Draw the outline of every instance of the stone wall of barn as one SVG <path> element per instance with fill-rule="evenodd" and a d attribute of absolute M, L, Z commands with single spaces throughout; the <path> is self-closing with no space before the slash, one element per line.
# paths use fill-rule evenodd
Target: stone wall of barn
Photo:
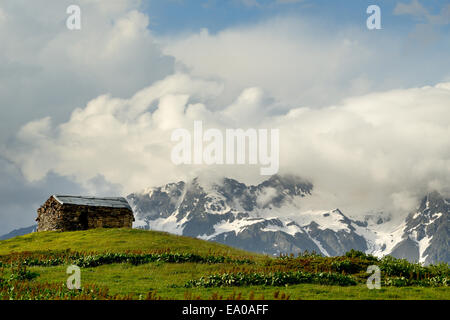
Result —
<path fill-rule="evenodd" d="M 96 207 L 67 204 L 62 205 L 52 197 L 38 210 L 38 218 L 36 219 L 38 223 L 38 227 L 37 231 L 51 231 L 55 230 L 68 231 L 84 230 L 98 228 L 131 228 L 134 220 L 133 214 L 129 209 L 121 208 Z"/>
<path fill-rule="evenodd" d="M 36 220 L 38 224 L 37 231 L 44 231 L 59 230 L 63 229 L 62 220 L 62 205 L 52 197 L 51 197 L 37 210 L 38 216 Z"/>

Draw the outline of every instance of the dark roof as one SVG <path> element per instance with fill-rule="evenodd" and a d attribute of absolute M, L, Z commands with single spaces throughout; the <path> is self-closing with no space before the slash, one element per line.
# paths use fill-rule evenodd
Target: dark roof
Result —
<path fill-rule="evenodd" d="M 63 195 L 53 195 L 53 198 L 63 205 L 66 204 L 80 205 L 96 207 L 122 208 L 126 208 L 132 211 L 131 207 L 125 198 L 121 197 L 105 197 L 101 198 L 97 197 L 72 196 Z"/>

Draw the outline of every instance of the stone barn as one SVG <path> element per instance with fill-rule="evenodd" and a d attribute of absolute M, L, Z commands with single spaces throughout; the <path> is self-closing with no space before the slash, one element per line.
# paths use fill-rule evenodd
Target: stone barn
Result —
<path fill-rule="evenodd" d="M 126 199 L 121 197 L 115 198 L 101 198 L 89 197 L 71 196 L 53 195 L 37 210 L 38 216 L 36 220 L 38 225 L 37 231 L 55 231 L 53 230 L 67 231 L 84 230 L 98 228 L 131 228 L 134 220 L 134 215 L 132 210 Z"/>

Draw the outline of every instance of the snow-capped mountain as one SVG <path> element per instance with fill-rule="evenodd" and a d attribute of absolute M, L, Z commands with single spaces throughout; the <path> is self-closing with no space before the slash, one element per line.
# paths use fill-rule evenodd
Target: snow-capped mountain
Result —
<path fill-rule="evenodd" d="M 249 186 L 232 179 L 225 179 L 219 183 L 211 184 L 200 183 L 198 179 L 188 182 L 171 183 L 161 187 L 153 188 L 129 195 L 128 199 L 134 210 L 136 221 L 134 227 L 146 229 L 160 230 L 222 243 L 247 250 L 276 255 L 280 253 L 295 253 L 306 250 L 318 252 L 328 256 L 341 255 L 353 248 L 379 256 L 389 254 L 396 257 L 429 264 L 443 261 L 450 264 L 449 243 L 449 230 L 450 200 L 443 197 L 435 191 L 425 196 L 418 207 L 403 220 L 393 219 L 388 215 L 381 213 L 366 215 L 362 221 L 349 218 L 340 209 L 308 210 L 303 209 L 302 203 L 313 194 L 313 185 L 299 178 L 276 175 L 256 186 Z M 36 225 L 27 228 L 19 229 L 0 237 L 1 240 L 36 231 Z"/>
<path fill-rule="evenodd" d="M 198 178 L 189 183 L 183 182 L 173 183 L 129 195 L 128 199 L 135 212 L 136 218 L 135 227 L 156 230 L 160 230 L 222 243 L 247 250 L 269 254 L 294 253 L 305 250 L 319 252 L 328 256 L 341 255 L 353 248 L 380 256 L 387 254 L 422 262 L 449 261 L 448 248 L 448 225 L 449 203 L 436 193 L 429 194 L 417 211 L 401 223 L 396 223 L 381 214 L 368 216 L 362 221 L 351 219 L 338 209 L 328 209 L 312 211 L 302 209 L 302 200 L 310 196 L 313 190 L 313 184 L 296 177 L 282 177 L 277 175 L 255 186 L 248 186 L 235 180 L 226 178 L 222 182 L 208 185 L 200 183 Z"/>
<path fill-rule="evenodd" d="M 417 211 L 409 214 L 404 223 L 401 241 L 396 244 L 390 254 L 396 257 L 406 258 L 426 263 L 430 263 L 436 261 L 450 261 L 449 245 L 448 241 L 449 237 L 449 223 L 450 201 L 445 199 L 437 192 L 432 192 L 423 199 Z"/>

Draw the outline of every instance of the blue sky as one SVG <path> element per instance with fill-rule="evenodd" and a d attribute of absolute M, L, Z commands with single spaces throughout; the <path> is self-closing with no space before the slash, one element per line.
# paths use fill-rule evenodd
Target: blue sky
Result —
<path fill-rule="evenodd" d="M 150 28 L 158 34 L 177 33 L 181 31 L 197 31 L 205 27 L 212 33 L 235 25 L 250 24 L 278 15 L 296 15 L 300 17 L 305 16 L 318 19 L 325 25 L 333 26 L 350 24 L 359 25 L 364 28 L 367 17 L 366 8 L 373 4 L 380 6 L 382 13 L 382 25 L 385 30 L 408 32 L 421 20 L 416 17 L 405 15 L 397 15 L 393 13 L 397 3 L 410 3 L 406 0 L 402 1 L 382 0 L 377 1 L 355 0 L 306 0 L 289 3 L 279 3 L 275 0 L 255 0 L 261 5 L 249 5 L 254 1 L 236 0 L 170 0 L 166 1 L 154 1 L 144 2 L 143 6 L 145 11 L 150 17 Z M 439 14 L 440 10 L 449 1 L 441 0 L 434 1 L 422 1 L 421 4 L 432 14 Z M 448 24 L 439 29 L 448 34 L 450 28 Z"/>

